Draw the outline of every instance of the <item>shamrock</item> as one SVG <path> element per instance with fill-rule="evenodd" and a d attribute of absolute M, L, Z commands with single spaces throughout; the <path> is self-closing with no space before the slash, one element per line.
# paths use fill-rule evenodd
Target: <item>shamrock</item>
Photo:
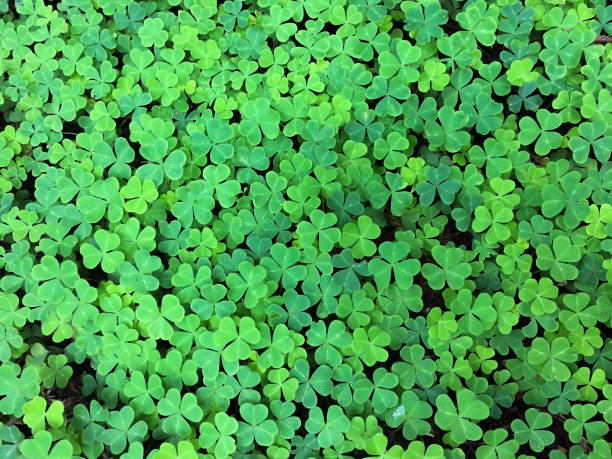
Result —
<path fill-rule="evenodd" d="M 331 405 L 328 409 L 325 417 L 321 408 L 317 407 L 310 410 L 308 419 L 305 424 L 307 431 L 317 435 L 317 439 L 322 448 L 327 448 L 336 445 L 342 440 L 344 433 L 348 430 L 350 423 L 348 419 L 345 415 L 341 407 L 337 405 Z"/>
<path fill-rule="evenodd" d="M 447 282 L 452 289 L 460 289 L 463 285 L 466 278 L 470 275 L 471 271 L 469 264 L 462 261 L 463 257 L 463 251 L 458 248 L 451 248 L 443 246 L 437 246 L 432 249 L 432 255 L 437 264 L 427 263 L 423 265 L 422 270 L 423 275 L 428 281 L 430 287 L 437 290 L 441 290 Z"/>
<path fill-rule="evenodd" d="M 483 331 L 496 321 L 497 317 L 497 312 L 492 306 L 492 300 L 491 296 L 485 293 L 481 293 L 474 300 L 469 290 L 461 289 L 458 294 L 451 304 L 451 311 L 458 315 L 463 315 L 457 322 L 460 328 L 467 331 L 473 336 L 477 336 L 483 333 Z"/>
<path fill-rule="evenodd" d="M 256 145 L 262 140 L 262 135 L 269 139 L 275 139 L 279 133 L 279 127 L 280 115 L 273 109 L 271 109 L 269 99 L 260 98 L 259 99 L 246 102 L 240 111 L 244 117 L 239 126 L 239 132 L 247 138 L 248 142 L 252 145 Z"/>
<path fill-rule="evenodd" d="M 556 216 L 564 209 L 563 217 L 563 221 L 569 229 L 575 228 L 589 213 L 588 205 L 585 201 L 589 195 L 591 190 L 588 184 L 580 181 L 580 174 L 576 171 L 572 171 L 562 176 L 559 181 L 561 186 L 553 185 L 546 185 L 542 190 L 542 196 L 544 200 L 542 204 L 542 214 L 548 218 Z"/>
<path fill-rule="evenodd" d="M 465 101 L 460 105 L 460 109 L 470 116 L 472 119 L 476 118 L 476 131 L 480 134 L 487 134 L 495 130 L 500 127 L 503 121 L 501 115 L 503 104 L 497 103 L 484 93 L 479 93 L 475 99 L 476 103 L 475 107 L 473 107 Z"/>
<path fill-rule="evenodd" d="M 124 392 L 126 396 L 130 398 L 130 406 L 146 414 L 150 414 L 154 412 L 155 408 L 155 404 L 154 399 L 158 400 L 162 398 L 164 394 L 164 390 L 161 379 L 157 374 L 153 374 L 146 380 L 142 372 L 136 371 L 131 375 L 130 380 L 124 387 Z"/>
<path fill-rule="evenodd" d="M 97 144 L 92 154 L 94 165 L 103 167 L 104 169 L 108 168 L 108 175 L 112 177 L 127 179 L 131 174 L 131 170 L 129 164 L 135 159 L 135 153 L 126 139 L 122 137 L 118 137 L 114 143 L 114 151 L 109 144 L 105 142 L 101 142 Z"/>
<path fill-rule="evenodd" d="M 372 300 L 366 296 L 366 292 L 363 290 L 358 290 L 350 296 L 347 294 L 342 294 L 339 300 L 336 313 L 340 318 L 344 318 L 348 317 L 347 324 L 354 329 L 360 326 L 365 326 L 370 322 L 370 318 L 368 315 L 373 309 L 374 304 Z"/>
<path fill-rule="evenodd" d="M 195 219 L 199 224 L 207 224 L 212 218 L 212 212 L 215 202 L 213 196 L 213 189 L 210 183 L 203 180 L 192 181 L 188 184 L 177 189 L 176 193 L 177 201 L 172 205 L 171 210 L 172 214 L 178 219 L 185 228 L 190 227 Z"/>
<path fill-rule="evenodd" d="M 532 71 L 534 64 L 531 59 L 526 58 L 524 59 L 518 59 L 513 61 L 507 72 L 507 77 L 509 82 L 514 85 L 524 87 L 528 83 L 534 81 L 538 76 L 537 72 Z"/>
<path fill-rule="evenodd" d="M 201 409 L 198 405 L 196 396 L 192 393 L 187 393 L 183 395 L 175 388 L 171 388 L 166 393 L 165 397 L 159 401 L 158 408 L 160 415 L 164 416 L 161 424 L 164 431 L 170 435 L 187 436 L 190 430 L 190 426 L 188 421 L 197 422 L 201 420 L 203 414 Z"/>
<path fill-rule="evenodd" d="M 599 310 L 598 306 L 592 304 L 589 295 L 583 292 L 579 292 L 581 293 L 564 295 L 563 300 L 563 304 L 568 308 L 560 311 L 560 320 L 562 320 L 566 328 L 571 331 L 578 329 L 582 326 L 587 327 L 595 325 L 597 321 Z"/>
<path fill-rule="evenodd" d="M 109 446 L 112 454 L 118 454 L 124 451 L 127 444 L 142 441 L 147 431 L 147 424 L 142 420 L 133 423 L 135 415 L 134 410 L 129 406 L 124 406 L 121 410 L 110 412 L 107 422 L 110 427 L 102 433 L 102 441 Z"/>
<path fill-rule="evenodd" d="M 333 320 L 327 328 L 323 321 L 314 322 L 306 334 L 307 341 L 310 345 L 318 347 L 315 353 L 315 358 L 318 364 L 327 364 L 334 366 L 341 363 L 341 353 L 337 350 L 347 347 L 351 345 L 351 338 L 345 328 L 344 324 L 337 320 Z"/>
<path fill-rule="evenodd" d="M 578 271 L 576 267 L 569 263 L 575 263 L 579 261 L 581 257 L 580 249 L 572 244 L 567 236 L 559 236 L 554 239 L 552 250 L 548 245 L 542 244 L 538 245 L 536 252 L 537 255 L 536 264 L 540 269 L 549 270 L 552 278 L 557 282 L 561 282 L 574 279 L 578 276 Z"/>
<path fill-rule="evenodd" d="M 598 413 L 595 405 L 589 404 L 584 405 L 573 405 L 571 409 L 572 419 L 567 419 L 564 424 L 564 428 L 568 432 L 570 440 L 575 443 L 580 441 L 585 433 L 589 442 L 593 443 L 598 439 L 606 435 L 609 430 L 609 426 L 604 422 L 591 420 Z"/>
<path fill-rule="evenodd" d="M 146 179 L 142 181 L 136 176 L 132 176 L 128 181 L 126 185 L 120 189 L 120 193 L 126 201 L 124 206 L 127 212 L 138 214 L 142 214 L 146 212 L 149 206 L 149 203 L 153 202 L 158 197 L 158 193 L 152 180 Z"/>
<path fill-rule="evenodd" d="M 134 256 L 134 264 L 126 261 L 121 262 L 118 268 L 122 284 L 134 289 L 138 293 L 144 293 L 157 290 L 159 286 L 159 281 L 151 274 L 161 267 L 161 261 L 159 257 L 153 256 L 143 250 L 138 250 Z"/>
<path fill-rule="evenodd" d="M 61 300 L 65 295 L 64 291 L 65 287 L 73 287 L 78 277 L 76 273 L 76 266 L 73 261 L 68 260 L 64 261 L 60 264 L 56 258 L 46 255 L 41 258 L 40 264 L 35 265 L 32 269 L 32 278 L 41 284 L 37 288 L 37 293 L 50 301 L 57 300 Z"/>
<path fill-rule="evenodd" d="M 31 400 L 25 403 L 23 407 L 24 417 L 24 421 L 32 431 L 34 435 L 38 432 L 45 430 L 45 423 L 50 425 L 48 426 L 57 428 L 64 423 L 63 413 L 64 409 L 63 403 L 59 401 L 55 401 L 47 408 L 47 401 L 38 395 Z"/>
<path fill-rule="evenodd" d="M 518 139 L 522 145 L 529 145 L 536 141 L 535 146 L 535 150 L 536 154 L 543 156 L 548 154 L 552 150 L 557 149 L 561 144 L 562 137 L 559 133 L 554 131 L 560 126 L 562 121 L 560 115 L 556 113 L 552 113 L 545 109 L 541 109 L 536 112 L 537 122 L 528 116 L 521 118 L 519 125 L 520 129 Z"/>
<path fill-rule="evenodd" d="M 89 115 L 91 120 L 95 122 L 94 126 L 97 131 L 105 132 L 114 130 L 116 126 L 114 119 L 120 117 L 120 111 L 117 104 L 113 102 L 106 103 L 102 101 L 95 102 L 95 104 Z M 44 134 L 35 132 L 34 128 L 30 128 L 33 134 L 32 142 L 36 142 L 39 137 L 44 136 Z"/>
<path fill-rule="evenodd" d="M 417 81 L 419 75 L 417 69 L 410 66 L 418 61 L 421 55 L 420 49 L 411 45 L 408 41 L 401 40 L 396 46 L 396 50 L 397 56 L 388 52 L 383 52 L 379 55 L 380 75 L 382 78 L 389 79 L 397 74 L 402 81 L 409 83 Z"/>
<path fill-rule="evenodd" d="M 388 169 L 395 169 L 406 164 L 407 155 L 402 152 L 410 148 L 410 140 L 396 132 L 391 132 L 385 139 L 381 138 L 377 139 L 374 144 L 374 156 L 378 159 L 383 159 L 384 166 Z"/>
<path fill-rule="evenodd" d="M 402 361 L 395 362 L 392 366 L 392 371 L 400 376 L 399 382 L 401 387 L 405 389 L 411 389 L 416 381 L 419 386 L 427 388 L 433 385 L 434 380 L 431 375 L 435 369 L 435 365 L 433 361 L 429 359 L 424 359 L 425 349 L 421 346 L 417 344 L 410 346 L 406 346 L 401 349 L 400 354 Z"/>
<path fill-rule="evenodd" d="M 80 40 L 85 46 L 85 53 L 89 56 L 94 57 L 99 61 L 103 61 L 107 58 L 108 54 L 107 50 L 111 50 L 116 48 L 116 43 L 110 30 L 105 28 L 101 29 L 93 27 L 88 29 L 81 35 Z"/>
<path fill-rule="evenodd" d="M 238 427 L 238 445 L 247 445 L 254 441 L 261 446 L 269 446 L 273 444 L 275 438 L 278 433 L 278 427 L 275 421 L 268 418 L 269 410 L 265 405 L 246 403 L 240 407 L 240 414 L 244 422 L 239 420 Z"/>
<path fill-rule="evenodd" d="M 446 87 L 450 81 L 450 77 L 446 72 L 446 66 L 440 61 L 433 59 L 428 59 L 423 64 L 421 74 L 418 81 L 418 87 L 419 91 L 424 92 L 428 91 L 430 88 L 435 91 L 440 91 Z M 447 125 L 451 117 L 452 111 L 445 110 L 446 113 L 439 119 Z"/>
<path fill-rule="evenodd" d="M 610 164 L 612 112 L 612 66 L 605 36 L 612 34 L 612 7 L 602 2 L 447 0 L 245 0 L 140 2 L 113 0 L 55 2 L 0 0 L 0 108 L 0 458 L 114 457 L 132 459 L 372 457 L 413 459 L 506 458 L 522 455 L 600 459 L 612 457 L 607 439 L 612 413 L 612 346 L 608 338 L 612 307 L 612 171 Z M 563 452 L 553 446 L 558 432 Z"/>
<path fill-rule="evenodd" d="M 408 289 L 412 284 L 414 276 L 419 272 L 420 264 L 418 260 L 410 259 L 406 259 L 409 253 L 410 248 L 407 242 L 402 241 L 394 243 L 386 241 L 379 246 L 379 252 L 382 258 L 374 258 L 368 264 L 369 271 L 374 277 L 376 283 L 379 288 L 387 287 L 391 282 L 391 274 L 393 273 L 395 281 L 400 283 Z"/>
<path fill-rule="evenodd" d="M 506 440 L 509 436 L 508 431 L 502 428 L 497 429 L 486 431 L 483 437 L 485 444 L 477 448 L 477 453 L 483 456 L 492 455 L 496 455 L 498 457 L 505 455 L 514 456 L 520 447 L 516 439 Z"/>
<path fill-rule="evenodd" d="M 416 393 L 411 391 L 404 391 L 401 398 L 401 404 L 392 410 L 389 410 L 386 415 L 386 422 L 391 427 L 401 426 L 403 423 L 402 432 L 405 438 L 410 441 L 415 439 L 418 435 L 425 435 L 429 432 L 431 427 L 425 419 L 429 418 L 432 414 L 432 408 L 427 402 L 420 400 Z"/>
<path fill-rule="evenodd" d="M 193 459 L 197 458 L 197 454 L 193 444 L 185 440 L 181 440 L 176 447 L 173 444 L 165 442 L 161 444 L 159 451 L 155 454 L 154 459 L 168 459 L 172 458 L 189 459 Z"/>
<path fill-rule="evenodd" d="M 341 238 L 341 233 L 339 229 L 332 226 L 337 222 L 336 214 L 325 213 L 319 209 L 315 209 L 309 216 L 311 222 L 303 221 L 298 224 L 297 231 L 300 240 L 304 242 L 304 245 L 311 245 L 318 237 L 318 248 L 324 252 L 330 252 L 333 247 Z"/>
<path fill-rule="evenodd" d="M 47 431 L 40 431 L 35 434 L 33 438 L 26 439 L 19 445 L 19 449 L 24 456 L 34 459 L 42 459 L 46 458 L 53 459 L 58 459 L 72 456 L 73 448 L 71 443 L 66 439 L 59 440 L 52 448 L 53 439 L 52 434 Z"/>
<path fill-rule="evenodd" d="M 163 382 L 167 385 L 171 385 L 177 388 L 182 388 L 184 384 L 188 386 L 192 386 L 197 382 L 198 378 L 196 371 L 198 366 L 193 360 L 189 359 L 183 360 L 181 352 L 177 349 L 173 349 L 168 351 L 164 358 L 157 361 L 155 367 L 155 371 L 164 377 Z"/>
<path fill-rule="evenodd" d="M 249 261 L 244 261 L 239 264 L 238 269 L 239 275 L 235 273 L 230 273 L 227 277 L 227 284 L 229 288 L 228 298 L 234 301 L 243 300 L 244 304 L 247 308 L 252 308 L 256 306 L 259 301 L 267 294 L 267 285 L 263 282 L 267 274 L 266 268 L 262 265 L 254 266 Z"/>
<path fill-rule="evenodd" d="M 454 201 L 455 195 L 461 185 L 457 180 L 449 178 L 451 173 L 450 168 L 444 164 L 436 168 L 430 167 L 426 168 L 424 173 L 426 180 L 421 182 L 417 185 L 416 190 L 420 197 L 421 204 L 428 206 L 432 204 L 437 193 L 445 204 L 450 204 Z"/>
<path fill-rule="evenodd" d="M 228 416 L 226 413 L 220 412 L 214 416 L 214 423 L 208 422 L 203 422 L 200 426 L 200 430 L 199 443 L 201 447 L 214 452 L 215 456 L 222 458 L 228 457 L 236 450 L 236 444 L 232 435 L 236 433 L 238 429 L 238 423 L 235 418 Z"/>
<path fill-rule="evenodd" d="M 168 34 L 163 27 L 163 21 L 159 18 L 148 18 L 144 20 L 143 26 L 138 29 L 138 35 L 143 46 L 148 47 L 154 45 L 158 47 L 162 47 L 168 38 Z"/>
<path fill-rule="evenodd" d="M 261 264 L 272 278 L 276 281 L 282 279 L 282 284 L 284 288 L 294 288 L 298 285 L 299 281 L 305 278 L 307 272 L 305 267 L 301 265 L 296 265 L 300 258 L 300 250 L 294 246 L 289 248 L 279 243 L 270 246 L 270 252 L 271 258 L 266 257 L 262 259 Z"/>
<path fill-rule="evenodd" d="M 511 221 L 513 215 L 512 210 L 507 207 L 500 201 L 496 201 L 492 203 L 491 211 L 485 206 L 478 206 L 475 210 L 474 215 L 475 217 L 472 223 L 472 227 L 475 231 L 480 232 L 488 229 L 485 235 L 485 239 L 489 244 L 493 244 L 497 242 L 507 240 L 510 236 L 510 231 L 506 224 Z"/>
<path fill-rule="evenodd" d="M 162 138 L 158 138 L 151 143 L 144 145 L 140 151 L 141 156 L 151 162 L 142 166 L 137 169 L 137 174 L 143 178 L 152 180 L 155 184 L 159 185 L 163 180 L 164 175 L 171 180 L 178 180 L 183 174 L 183 167 L 186 161 L 185 155 L 181 150 L 176 150 L 168 154 L 168 143 L 166 139 Z"/>
<path fill-rule="evenodd" d="M 553 283 L 551 279 L 545 277 L 537 281 L 534 279 L 528 279 L 519 291 L 519 299 L 522 301 L 531 303 L 531 311 L 537 316 L 546 313 L 552 313 L 557 310 L 557 306 L 554 300 L 557 297 L 558 289 Z"/>
<path fill-rule="evenodd" d="M 222 354 L 224 358 L 230 361 L 234 360 L 245 359 L 250 355 L 250 346 L 257 344 L 262 336 L 255 326 L 254 321 L 249 317 L 242 317 L 239 322 L 238 328 L 231 317 L 224 317 L 219 323 L 219 328 L 214 334 L 214 342 L 216 346 L 220 346 L 223 350 Z"/>
<path fill-rule="evenodd" d="M 401 216 L 405 210 L 413 201 L 413 197 L 411 193 L 406 191 L 401 191 L 408 185 L 399 174 L 388 172 L 385 175 L 386 186 L 378 182 L 373 181 L 368 184 L 367 189 L 370 196 L 370 200 L 375 208 L 382 208 L 391 197 L 391 213 L 396 216 Z"/>
<path fill-rule="evenodd" d="M 370 217 L 364 215 L 357 218 L 357 224 L 351 222 L 347 224 L 342 228 L 342 232 L 340 242 L 341 247 L 347 248 L 351 248 L 352 255 L 357 258 L 362 258 L 365 256 L 370 256 L 374 254 L 376 250 L 376 245 L 370 240 L 377 238 L 380 234 L 380 228 L 374 223 Z"/>
<path fill-rule="evenodd" d="M 609 160 L 612 149 L 612 137 L 606 135 L 606 127 L 603 120 L 597 120 L 593 122 L 587 122 L 581 123 L 578 127 L 578 131 L 579 135 L 572 137 L 569 141 L 569 146 L 573 153 L 574 160 L 578 163 L 585 163 L 588 159 L 594 155 L 597 160 L 603 163 Z M 590 154 L 593 150 L 593 155 Z"/>
<path fill-rule="evenodd" d="M 199 155 L 210 155 L 211 161 L 216 164 L 220 164 L 229 159 L 234 155 L 234 147 L 229 142 L 234 136 L 234 131 L 227 122 L 218 118 L 209 118 L 203 126 L 192 124 L 188 126 L 193 144 L 193 152 Z"/>
<path fill-rule="evenodd" d="M 570 348 L 567 338 L 561 337 L 554 339 L 551 343 L 540 337 L 536 337 L 531 344 L 527 357 L 529 363 L 540 366 L 542 376 L 545 380 L 550 381 L 554 380 L 563 382 L 569 379 L 570 375 L 570 371 L 565 363 L 570 363 L 576 361 L 577 355 L 574 350 Z"/>
<path fill-rule="evenodd" d="M 485 46 L 491 46 L 495 41 L 495 33 L 497 26 L 498 9 L 494 7 L 489 8 L 484 0 L 478 0 L 456 15 L 456 19 L 463 28 L 472 32 L 477 40 Z"/>
<path fill-rule="evenodd" d="M 120 239 L 118 235 L 109 232 L 103 229 L 94 232 L 94 240 L 97 246 L 85 242 L 80 248 L 80 251 L 83 256 L 83 263 L 86 268 L 92 269 L 101 263 L 102 270 L 107 273 L 111 273 L 116 270 L 120 263 L 124 261 L 124 253 L 116 250 L 120 243 Z"/>
<path fill-rule="evenodd" d="M 353 341 L 351 345 L 352 350 L 367 366 L 371 366 L 380 361 L 384 361 L 388 356 L 388 351 L 384 348 L 390 344 L 390 336 L 379 327 L 373 326 L 367 329 L 361 327 L 356 329 L 353 333 Z"/>
<path fill-rule="evenodd" d="M 76 204 L 88 223 L 95 223 L 99 221 L 106 215 L 110 222 L 118 222 L 123 215 L 124 205 L 124 200 L 119 191 L 119 183 L 116 178 L 112 177 L 105 180 L 99 180 L 94 182 L 89 188 L 87 194 L 81 194 L 77 197 Z"/>
<path fill-rule="evenodd" d="M 295 401 L 301 403 L 307 408 L 312 408 L 316 405 L 318 398 L 317 394 L 324 396 L 330 395 L 333 385 L 331 379 L 332 371 L 330 367 L 326 365 L 320 365 L 311 374 L 308 362 L 304 359 L 298 359 L 289 374 L 297 379 L 299 384 L 295 395 Z"/>
<path fill-rule="evenodd" d="M 444 430 L 450 431 L 450 435 L 453 441 L 459 444 L 463 443 L 467 440 L 479 439 L 482 435 L 482 430 L 474 421 L 483 420 L 489 415 L 489 409 L 485 403 L 478 399 L 477 395 L 469 389 L 462 389 L 457 392 L 457 405 L 445 394 L 439 395 L 436 401 L 437 412 L 434 417 L 436 424 Z"/>
<path fill-rule="evenodd" d="M 203 172 L 203 175 L 207 182 L 211 183 L 214 187 L 217 200 L 222 207 L 230 207 L 234 204 L 236 197 L 240 192 L 240 185 L 238 181 L 234 180 L 226 180 L 230 174 L 230 168 L 224 164 L 216 166 L 210 165 L 205 168 Z"/>
<path fill-rule="evenodd" d="M 448 14 L 447 10 L 443 9 L 439 3 L 434 0 L 426 0 L 417 2 L 411 1 L 401 5 L 405 15 L 405 30 L 409 31 L 416 39 L 418 43 L 423 44 L 429 42 L 433 38 L 439 38 L 443 33 L 442 25 L 446 24 L 448 20 Z"/>
<path fill-rule="evenodd" d="M 174 101 L 180 97 L 180 90 L 175 87 L 178 82 L 178 77 L 173 73 L 164 70 L 160 70 L 153 76 L 145 80 L 144 85 L 154 99 L 160 99 L 161 105 L 164 106 L 170 106 Z"/>
<path fill-rule="evenodd" d="M 515 419 L 511 425 L 512 429 L 515 434 L 515 438 L 519 444 L 524 444 L 528 442 L 531 449 L 536 452 L 540 452 L 548 445 L 554 442 L 555 437 L 553 433 L 545 429 L 552 425 L 552 419 L 550 415 L 544 412 L 539 411 L 533 408 L 529 408 L 525 414 L 526 423 L 521 419 Z"/>
<path fill-rule="evenodd" d="M 263 207 L 267 205 L 268 210 L 272 213 L 278 212 L 283 206 L 284 199 L 282 192 L 287 186 L 287 179 L 274 171 L 266 172 L 266 176 L 265 184 L 259 181 L 252 183 L 250 189 L 250 197 L 252 198 L 254 206 L 259 207 Z"/>
<path fill-rule="evenodd" d="M 158 308 L 156 300 L 152 296 L 147 294 L 142 297 L 136 310 L 136 318 L 147 326 L 147 330 L 150 336 L 155 339 L 160 339 L 169 340 L 173 333 L 173 329 L 169 321 L 178 323 L 184 318 L 184 310 L 179 302 L 178 298 L 173 295 L 164 295 L 161 302 L 161 308 Z"/>

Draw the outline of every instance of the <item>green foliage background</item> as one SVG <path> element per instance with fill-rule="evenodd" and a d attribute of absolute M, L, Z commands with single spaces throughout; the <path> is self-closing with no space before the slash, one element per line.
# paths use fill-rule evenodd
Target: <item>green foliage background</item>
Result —
<path fill-rule="evenodd" d="M 495 458 L 610 459 L 609 425 L 612 421 L 612 305 L 612 62 L 612 8 L 603 0 L 229 0 L 60 0 L 0 1 L 0 458 L 44 459 L 116 457 L 123 459 L 276 458 Z"/>

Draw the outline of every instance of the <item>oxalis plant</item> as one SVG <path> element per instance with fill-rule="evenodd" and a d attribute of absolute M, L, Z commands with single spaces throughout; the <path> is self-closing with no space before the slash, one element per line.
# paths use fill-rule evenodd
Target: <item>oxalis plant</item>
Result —
<path fill-rule="evenodd" d="M 612 378 L 612 7 L 604 0 L 46 0 L 0 1 L 0 459 L 378 458 L 383 459 L 611 459 Z"/>

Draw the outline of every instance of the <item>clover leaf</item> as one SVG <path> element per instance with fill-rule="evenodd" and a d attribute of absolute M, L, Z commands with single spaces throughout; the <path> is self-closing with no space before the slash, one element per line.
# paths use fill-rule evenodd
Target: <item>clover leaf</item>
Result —
<path fill-rule="evenodd" d="M 512 423 L 512 429 L 519 444 L 524 444 L 528 442 L 531 449 L 536 452 L 540 452 L 548 445 L 554 442 L 555 437 L 553 433 L 545 429 L 552 425 L 552 419 L 550 415 L 529 407 L 525 414 L 526 423 L 521 419 L 515 419 Z"/>
<path fill-rule="evenodd" d="M 451 248 L 443 246 L 437 246 L 432 249 L 432 255 L 437 264 L 427 263 L 423 265 L 422 272 L 432 289 L 440 290 L 447 284 L 454 289 L 460 289 L 463 285 L 466 278 L 470 275 L 471 271 L 469 264 L 463 261 L 463 251 L 458 248 Z"/>
<path fill-rule="evenodd" d="M 164 416 L 161 424 L 164 431 L 168 434 L 183 437 L 187 435 L 191 428 L 188 421 L 197 422 L 201 420 L 203 415 L 202 410 L 198 405 L 196 396 L 192 393 L 180 394 L 179 390 L 175 388 L 171 388 L 166 393 L 165 397 L 159 401 L 158 408 L 160 415 Z"/>
<path fill-rule="evenodd" d="M 278 426 L 274 420 L 268 419 L 269 411 L 265 405 L 247 403 L 240 407 L 240 415 L 244 421 L 239 421 L 238 426 L 238 445 L 248 445 L 253 441 L 262 446 L 269 446 L 273 444 L 275 438 L 278 433 Z"/>
<path fill-rule="evenodd" d="M 102 270 L 107 273 L 111 273 L 116 270 L 120 263 L 124 261 L 124 256 L 123 252 L 113 250 L 119 247 L 120 239 L 118 235 L 109 232 L 103 229 L 94 232 L 94 240 L 97 246 L 87 243 L 83 244 L 80 248 L 81 253 L 83 256 L 83 265 L 89 269 L 95 268 L 99 264 L 101 264 Z"/>
<path fill-rule="evenodd" d="M 436 400 L 437 411 L 434 417 L 436 424 L 444 430 L 449 431 L 452 440 L 459 444 L 466 442 L 468 440 L 479 440 L 482 436 L 482 430 L 474 421 L 486 419 L 489 413 L 489 409 L 485 403 L 478 399 L 477 395 L 469 389 L 463 389 L 457 392 L 457 401 L 455 405 L 448 395 L 444 394 L 440 395 Z"/>
<path fill-rule="evenodd" d="M 520 130 L 518 138 L 522 145 L 529 145 L 536 141 L 535 146 L 535 153 L 543 156 L 548 154 L 551 150 L 557 149 L 561 144 L 562 137 L 558 132 L 554 132 L 561 124 L 562 121 L 560 115 L 556 113 L 552 113 L 545 109 L 541 109 L 536 112 L 537 122 L 530 117 L 522 117 L 519 123 Z"/>
<path fill-rule="evenodd" d="M 119 454 L 125 450 L 127 443 L 134 443 L 142 441 L 147 431 L 147 426 L 145 421 L 141 420 L 134 423 L 135 414 L 133 409 L 129 406 L 125 406 L 118 411 L 114 411 L 110 413 L 107 422 L 110 428 L 103 432 L 102 437 L 103 442 L 109 446 L 110 450 L 113 454 Z"/>
<path fill-rule="evenodd" d="M 348 429 L 350 424 L 341 407 L 337 405 L 333 405 L 328 408 L 326 416 L 318 406 L 310 410 L 308 419 L 305 424 L 307 431 L 317 435 L 317 439 L 320 445 L 325 448 L 337 445 L 342 439 L 344 434 Z"/>
<path fill-rule="evenodd" d="M 200 432 L 199 443 L 201 447 L 214 452 L 216 457 L 229 457 L 236 449 L 236 444 L 232 435 L 236 433 L 238 429 L 238 423 L 234 418 L 229 416 L 226 413 L 220 412 L 214 416 L 214 423 L 204 422 L 200 425 Z"/>
<path fill-rule="evenodd" d="M 357 218 L 357 224 L 351 222 L 347 224 L 342 228 L 342 232 L 339 243 L 343 248 L 351 248 L 352 255 L 356 258 L 362 258 L 366 256 L 370 256 L 374 254 L 376 250 L 376 245 L 370 240 L 377 238 L 381 232 L 379 227 L 374 223 L 370 217 L 364 215 Z"/>
<path fill-rule="evenodd" d="M 417 394 L 411 391 L 406 391 L 402 393 L 401 404 L 392 410 L 388 411 L 386 415 L 386 422 L 391 427 L 395 427 L 403 425 L 402 432 L 407 441 L 412 441 L 420 435 L 425 435 L 430 431 L 431 427 L 425 419 L 429 418 L 433 412 L 431 407 L 427 402 L 420 400 Z"/>
<path fill-rule="evenodd" d="M 52 446 L 53 442 L 52 434 L 47 431 L 40 431 L 35 434 L 33 438 L 26 439 L 20 444 L 19 449 L 24 456 L 33 459 L 41 459 L 45 458 L 54 459 L 58 459 L 72 456 L 73 448 L 71 444 L 67 439 L 63 439 L 57 442 Z"/>
<path fill-rule="evenodd" d="M 406 259 L 409 252 L 409 247 L 408 243 L 402 241 L 395 243 L 385 241 L 379 247 L 379 252 L 382 258 L 375 258 L 370 261 L 368 265 L 369 270 L 372 274 L 379 288 L 384 288 L 390 285 L 392 272 L 394 277 L 395 282 L 399 282 L 407 288 L 411 286 L 413 281 L 413 277 L 419 272 L 420 264 L 418 260 Z"/>

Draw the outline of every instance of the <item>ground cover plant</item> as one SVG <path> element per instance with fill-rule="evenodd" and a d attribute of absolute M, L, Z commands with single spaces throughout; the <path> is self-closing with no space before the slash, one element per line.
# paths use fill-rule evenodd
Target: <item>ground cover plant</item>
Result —
<path fill-rule="evenodd" d="M 603 0 L 63 0 L 0 0 L 0 458 L 117 458 L 124 459 L 283 458 L 488 459 L 532 458 L 607 459 L 612 457 L 609 429 L 612 418 L 612 256 L 612 8 Z"/>

